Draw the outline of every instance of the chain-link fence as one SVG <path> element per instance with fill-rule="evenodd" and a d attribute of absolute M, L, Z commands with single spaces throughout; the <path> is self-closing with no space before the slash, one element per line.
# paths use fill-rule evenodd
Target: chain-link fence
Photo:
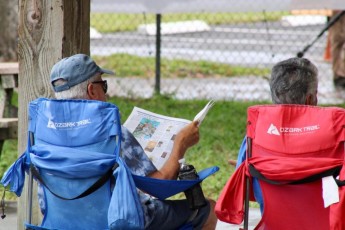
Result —
<path fill-rule="evenodd" d="M 270 101 L 269 87 L 267 81 L 273 64 L 284 59 L 295 56 L 309 45 L 312 45 L 303 54 L 318 66 L 320 79 L 319 88 L 319 100 L 321 104 L 329 103 L 334 104 L 343 102 L 343 94 L 334 88 L 332 78 L 332 66 L 327 48 L 327 30 L 321 33 L 325 27 L 329 18 L 330 11 L 283 11 L 231 13 L 213 13 L 211 8 L 209 12 L 195 13 L 168 13 L 164 14 L 144 13 L 129 14 L 121 13 L 114 13 L 111 4 L 105 10 L 100 8 L 93 2 L 91 10 L 91 55 L 99 62 L 107 67 L 115 70 L 117 77 L 112 79 L 110 91 L 110 96 L 149 97 L 156 91 L 164 94 L 168 94 L 180 99 L 199 99 L 203 98 L 221 100 L 249 100 Z"/>

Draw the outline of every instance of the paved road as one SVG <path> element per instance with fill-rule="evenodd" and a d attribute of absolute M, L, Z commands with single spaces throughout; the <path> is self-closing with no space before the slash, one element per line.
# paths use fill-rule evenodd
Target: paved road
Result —
<path fill-rule="evenodd" d="M 6 216 L 4 219 L 0 219 L 0 230 L 16 230 L 17 228 L 17 207 L 16 202 L 6 202 L 6 207 L 5 212 Z"/>
<path fill-rule="evenodd" d="M 209 31 L 193 33 L 175 34 L 162 35 L 162 43 L 161 56 L 165 58 L 177 58 L 197 61 L 202 60 L 236 65 L 270 67 L 273 63 L 294 56 L 306 46 L 322 29 L 323 25 L 316 25 L 299 27 L 285 26 L 280 22 L 272 22 L 266 26 L 262 23 L 235 25 L 211 26 Z M 146 34 L 135 31 L 133 32 L 123 32 L 108 34 L 103 34 L 102 38 L 91 40 L 91 55 L 109 55 L 113 53 L 126 53 L 139 56 L 155 57 L 155 36 L 150 36 Z M 317 58 L 321 61 L 326 41 L 326 36 L 322 36 L 305 55 L 309 58 Z"/>

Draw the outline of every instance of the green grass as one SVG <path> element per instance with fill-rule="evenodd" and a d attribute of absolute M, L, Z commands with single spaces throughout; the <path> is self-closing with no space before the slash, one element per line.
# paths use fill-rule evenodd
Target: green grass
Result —
<path fill-rule="evenodd" d="M 279 20 L 282 16 L 290 14 L 287 12 L 275 12 L 265 13 L 258 12 L 260 13 L 184 13 L 166 14 L 162 15 L 162 22 L 173 22 L 191 20 L 201 20 L 205 22 L 210 25 L 232 24 L 239 23 L 250 23 L 266 21 L 274 21 Z M 143 25 L 148 24 L 155 23 L 156 17 L 154 14 L 134 14 L 112 13 L 91 13 L 91 26 L 101 33 L 107 33 L 125 31 L 133 31 L 137 29 L 139 25 Z"/>
<path fill-rule="evenodd" d="M 193 61 L 178 59 L 171 60 L 162 58 L 161 63 L 161 74 L 163 78 L 179 78 L 190 77 L 194 78 L 207 77 L 222 77 L 245 76 L 251 75 L 260 76 L 268 76 L 270 71 L 268 68 L 261 68 L 263 69 L 248 67 L 234 66 L 226 64 L 204 61 Z M 101 66 L 116 71 L 116 76 L 127 77 L 143 77 L 147 78 L 155 76 L 155 57 L 142 57 L 126 54 L 114 54 L 109 56 L 93 56 L 93 59 Z"/>
<path fill-rule="evenodd" d="M 9 166 L 11 164 L 17 159 L 17 140 L 8 140 L 4 142 L 4 144 L 3 149 L 0 158 L 0 174 L 1 178 L 2 176 L 5 171 Z"/>
<path fill-rule="evenodd" d="M 229 158 L 236 159 L 238 150 L 245 132 L 246 107 L 255 103 L 244 103 L 224 101 L 218 101 L 210 111 L 200 127 L 200 140 L 197 145 L 188 150 L 186 157 L 187 161 L 193 164 L 198 170 L 215 165 L 220 166 L 220 171 L 213 176 L 205 180 L 203 184 L 203 188 L 206 195 L 216 199 L 222 188 L 234 169 L 226 163 Z M 160 96 L 156 96 L 151 99 L 146 99 L 132 100 L 121 98 L 112 98 L 108 101 L 117 105 L 120 109 L 122 123 L 126 120 L 135 105 L 136 106 L 162 114 L 192 120 L 195 115 L 204 107 L 207 101 L 203 100 L 177 101 L 169 97 Z M 7 141 L 1 156 L 0 177 L 6 168 L 16 159 L 17 153 L 17 141 Z"/>
<path fill-rule="evenodd" d="M 17 147 L 18 143 L 17 140 L 8 140 L 4 142 L 4 144 L 2 152 L 0 156 L 0 177 L 1 179 L 4 173 L 7 169 L 17 158 Z M 13 193 L 8 192 L 7 194 L 6 192 L 6 199 L 9 200 L 14 200 L 16 199 L 16 195 Z M 3 187 L 4 186 L 0 185 L 0 194 L 1 198 L 3 194 Z"/>

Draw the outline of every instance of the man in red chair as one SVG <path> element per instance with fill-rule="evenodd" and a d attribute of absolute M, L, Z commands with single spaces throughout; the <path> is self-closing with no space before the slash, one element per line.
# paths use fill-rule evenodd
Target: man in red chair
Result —
<path fill-rule="evenodd" d="M 275 104 L 289 104 L 316 105 L 317 103 L 318 71 L 316 66 L 307 59 L 294 57 L 277 63 L 272 69 L 270 81 L 269 81 L 271 93 L 272 101 Z M 252 183 L 255 200 L 259 203 L 261 213 L 263 213 L 264 205 L 262 193 L 259 182 L 256 178 L 253 178 Z M 238 155 L 236 166 L 237 169 L 246 158 L 247 141 L 247 137 L 245 137 L 242 142 Z M 234 164 L 233 160 L 230 161 Z"/>
<path fill-rule="evenodd" d="M 339 175 L 340 180 L 345 180 L 344 157 L 345 110 L 341 108 L 311 106 L 317 104 L 317 68 L 306 59 L 293 58 L 279 63 L 273 68 L 270 84 L 273 103 L 281 105 L 259 105 L 249 107 L 247 113 L 247 138 L 243 142 L 237 163 L 238 167 L 225 186 L 217 202 L 215 210 L 217 217 L 221 220 L 229 223 L 240 224 L 244 219 L 244 228 L 248 230 L 248 199 L 258 201 L 263 211 L 262 218 L 255 229 L 321 229 L 344 229 L 342 220 L 345 198 L 345 191 L 342 186 L 345 182 L 334 179 Z M 244 212 L 243 205 L 244 200 L 246 205 Z M 250 182 L 254 185 L 248 186 Z"/>
<path fill-rule="evenodd" d="M 270 86 L 272 101 L 275 104 L 290 104 L 313 105 L 317 105 L 318 72 L 317 67 L 307 59 L 294 57 L 280 62 L 273 67 L 269 84 Z M 253 189 L 255 198 L 260 206 L 261 213 L 263 213 L 263 201 L 262 194 L 258 180 L 254 178 L 253 181 Z M 246 153 L 247 145 L 246 138 L 245 136 L 239 151 L 236 167 L 237 169 L 246 158 Z"/>
<path fill-rule="evenodd" d="M 102 74 L 114 74 L 110 71 L 101 68 L 88 56 L 81 53 L 65 58 L 56 63 L 52 69 L 51 74 L 51 83 L 57 99 L 86 99 L 91 100 L 106 101 L 107 85 L 107 81 L 102 79 Z M 139 194 L 142 207 L 144 211 L 145 225 L 145 229 L 176 229 L 185 224 L 190 222 L 195 229 L 214 229 L 217 223 L 217 220 L 213 210 L 215 201 L 208 200 L 206 206 L 196 210 L 189 209 L 187 200 L 162 201 L 140 192 Z M 132 134 L 122 126 L 122 142 L 121 146 L 122 156 L 124 160 L 133 174 L 160 179 L 176 179 L 178 172 L 180 166 L 178 160 L 184 157 L 188 148 L 197 143 L 199 139 L 199 131 L 196 123 L 194 122 L 183 129 L 177 134 L 171 156 L 163 167 L 159 170 L 156 169 Z"/>

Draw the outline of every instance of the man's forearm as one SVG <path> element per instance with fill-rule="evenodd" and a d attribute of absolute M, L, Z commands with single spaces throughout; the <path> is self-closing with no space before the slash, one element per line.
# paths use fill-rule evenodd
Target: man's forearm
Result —
<path fill-rule="evenodd" d="M 169 158 L 166 162 L 161 169 L 154 172 L 149 175 L 151 177 L 161 179 L 176 179 L 179 171 L 179 159 L 183 158 L 188 148 L 196 144 L 199 140 L 199 135 L 198 122 L 192 122 L 192 123 L 183 128 L 177 135 L 175 139 L 173 148 Z"/>
<path fill-rule="evenodd" d="M 179 166 L 180 166 L 178 161 L 184 156 L 185 150 L 179 146 L 174 146 L 171 154 L 169 158 L 160 170 L 158 170 L 150 174 L 149 177 L 160 179 L 172 179 L 170 180 L 176 179 L 179 171 Z"/>

